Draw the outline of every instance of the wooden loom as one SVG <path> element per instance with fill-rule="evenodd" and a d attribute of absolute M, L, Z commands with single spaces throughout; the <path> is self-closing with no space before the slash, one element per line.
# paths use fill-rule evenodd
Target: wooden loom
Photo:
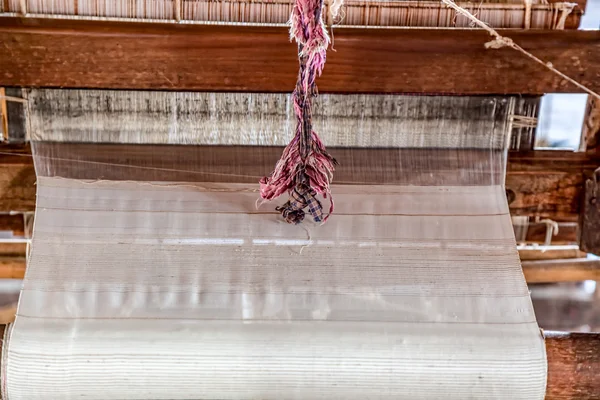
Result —
<path fill-rule="evenodd" d="M 0 105 L 6 142 L 0 156 L 0 210 L 27 212 L 35 210 L 35 175 L 24 134 L 26 121 L 22 102 L 5 100 L 9 97 L 23 98 L 21 87 L 287 92 L 297 73 L 297 60 L 287 40 L 286 28 L 267 26 L 233 26 L 176 24 L 172 22 L 90 21 L 41 17 L 49 12 L 40 1 L 18 2 L 4 1 L 0 9 L 8 15 L 0 18 L 0 86 L 6 87 Z M 465 29 L 424 29 L 428 26 L 457 27 L 468 25 L 435 2 L 403 2 L 397 5 L 406 11 L 427 9 L 439 14 L 411 24 L 401 13 L 391 25 L 412 25 L 412 29 L 335 29 L 335 52 L 331 52 L 320 91 L 335 93 L 371 93 L 516 94 L 537 95 L 575 90 L 560 78 L 510 49 L 488 50 L 482 46 L 490 37 L 483 31 Z M 531 134 L 509 155 L 506 185 L 512 215 L 555 219 L 571 229 L 561 229 L 563 242 L 578 242 L 584 250 L 600 254 L 600 205 L 595 199 L 600 190 L 591 178 L 600 165 L 599 102 L 590 101 L 585 129 L 586 152 L 534 150 Z M 527 7 L 519 3 L 485 3 L 479 11 L 508 13 L 515 18 L 497 18 L 497 26 L 512 29 L 502 32 L 525 48 L 594 90 L 600 92 L 600 32 L 569 30 L 577 27 L 585 4 L 580 2 L 566 18 L 563 30 L 556 30 L 556 15 L 552 5 L 535 5 L 527 18 Z M 600 399 L 600 334 L 547 333 L 548 373 L 547 399 Z M 283 9 L 267 20 L 255 20 L 262 12 L 234 12 L 229 16 L 209 12 L 215 2 L 171 1 L 164 9 L 147 10 L 141 16 L 126 7 L 113 16 L 170 20 L 198 20 L 283 23 L 289 12 L 287 2 L 275 3 Z M 528 282 L 599 279 L 600 267 L 596 261 L 567 259 L 522 262 Z M 0 261 L 1 277 L 21 277 L 25 269 L 24 245 L 8 247 Z M 357 25 L 382 25 L 382 21 L 366 13 L 381 13 L 381 3 L 349 2 L 348 19 Z M 281 149 L 266 148 L 248 161 L 248 168 L 264 169 L 265 164 L 272 165 Z M 25 233 L 26 227 L 22 215 L 1 217 L 2 229 Z M 55 14 L 102 14 L 98 7 L 78 8 L 65 1 Z M 244 149 L 212 148 L 225 167 Z M 528 231 L 527 242 L 544 242 L 545 225 Z M 83 143 L 72 150 L 84 155 L 87 147 Z M 365 159 L 381 149 L 365 149 Z M 209 150 L 197 147 L 188 151 L 200 152 Z M 243 1 L 229 7 L 243 7 Z M 573 227 L 579 218 L 577 233 Z"/>

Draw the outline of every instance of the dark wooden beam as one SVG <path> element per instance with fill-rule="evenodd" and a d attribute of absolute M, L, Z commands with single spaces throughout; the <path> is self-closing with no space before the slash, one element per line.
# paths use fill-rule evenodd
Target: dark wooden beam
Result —
<path fill-rule="evenodd" d="M 0 231 L 7 231 L 12 232 L 12 235 L 21 237 L 25 237 L 25 229 L 24 218 L 23 214 L 12 214 L 7 213 L 3 214 L 0 214 Z"/>
<path fill-rule="evenodd" d="M 227 91 L 287 92 L 293 89 L 297 71 L 296 46 L 289 43 L 287 29 L 283 27 L 263 27 L 113 22 L 5 17 L 0 19 L 0 85 L 10 86 Z M 484 44 L 492 38 L 482 30 L 466 29 L 364 29 L 336 28 L 335 33 L 335 51 L 329 52 L 324 74 L 318 83 L 321 92 L 371 93 L 540 94 L 551 92 L 573 92 L 579 90 L 543 67 L 511 49 L 485 49 Z M 504 34 L 527 50 L 595 90 L 600 92 L 600 31 L 576 31 L 505 30 Z"/>
<path fill-rule="evenodd" d="M 21 143 L 25 142 L 27 134 L 26 131 L 27 130 L 26 125 L 27 124 L 25 112 L 26 107 L 23 102 L 8 100 L 4 100 L 3 108 L 6 112 L 6 135 L 5 139 L 12 143 Z M 5 96 L 17 99 L 23 98 L 23 94 L 24 90 L 20 88 L 4 88 Z"/>
<path fill-rule="evenodd" d="M 101 176 L 106 179 L 176 180 L 189 182 L 218 180 L 236 182 L 255 183 L 262 176 L 269 173 L 281 154 L 282 148 L 257 146 L 195 146 L 64 143 L 59 146 L 47 142 L 38 148 L 39 154 L 51 157 L 58 157 L 58 150 L 63 161 L 53 169 L 53 173 L 87 179 L 93 179 Z M 597 155 L 567 151 L 535 151 L 509 153 L 506 184 L 511 214 L 537 216 L 559 219 L 578 217 L 583 193 L 584 175 L 600 164 L 600 159 Z M 390 183 L 389 179 L 402 179 L 402 168 L 415 168 L 414 162 L 418 157 L 403 158 L 397 149 L 331 148 L 331 153 L 341 162 L 334 178 L 334 183 Z M 31 211 L 35 209 L 35 174 L 28 146 L 3 146 L 0 152 L 0 211 Z M 455 174 L 456 156 L 439 151 L 439 164 L 443 166 L 433 178 L 455 179 L 459 185 L 461 177 Z M 421 170 L 424 180 L 430 175 L 432 164 L 429 156 L 422 158 L 424 164 L 416 170 Z M 131 166 L 126 169 L 113 167 L 107 164 L 114 163 Z M 470 158 L 464 162 L 474 161 Z"/>
<path fill-rule="evenodd" d="M 0 279 L 23 279 L 25 274 L 26 266 L 26 258 L 22 256 L 0 256 Z"/>
<path fill-rule="evenodd" d="M 600 280 L 600 260 L 584 258 L 576 258 L 574 259 L 544 260 L 526 261 L 522 261 L 523 272 L 528 283 L 544 283 L 567 282 L 573 282 L 589 280 Z"/>
<path fill-rule="evenodd" d="M 596 99 L 595 97 L 589 96 L 584 117 L 584 122 L 583 127 L 581 149 L 586 151 L 595 152 L 600 152 L 600 100 Z"/>
<path fill-rule="evenodd" d="M 579 221 L 580 230 L 578 232 L 578 243 L 582 250 L 593 254 L 600 255 L 600 166 L 590 178 L 586 180 L 584 187 L 584 193 L 582 197 L 581 210 Z"/>
<path fill-rule="evenodd" d="M 510 208 L 514 215 L 520 215 L 541 216 L 559 219 L 564 218 L 573 218 L 579 214 L 584 191 L 583 191 L 585 179 L 600 165 L 600 157 L 596 155 L 569 151 L 549 150 L 545 151 L 535 151 L 509 154 L 509 160 L 507 167 L 506 185 L 508 194 Z"/>
<path fill-rule="evenodd" d="M 581 333 L 545 332 L 545 337 L 548 365 L 548 377 L 546 395 L 546 400 L 592 400 L 600 399 L 600 350 L 600 333 Z"/>

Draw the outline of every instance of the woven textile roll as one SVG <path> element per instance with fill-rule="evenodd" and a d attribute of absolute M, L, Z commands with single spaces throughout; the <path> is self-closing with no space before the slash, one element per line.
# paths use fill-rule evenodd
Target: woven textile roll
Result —
<path fill-rule="evenodd" d="M 387 171 L 357 170 L 343 162 L 364 151 L 382 151 L 366 142 L 363 149 L 331 149 L 345 153 L 336 176 L 362 174 L 363 184 L 333 184 L 337 212 L 323 226 L 306 222 L 301 226 L 286 225 L 270 205 L 257 205 L 258 189 L 251 172 L 210 169 L 209 153 L 194 146 L 154 145 L 148 157 L 142 145 L 94 145 L 96 154 L 73 151 L 84 144 L 51 141 L 40 124 L 34 151 L 38 181 L 38 202 L 30 261 L 15 324 L 7 332 L 2 365 L 3 399 L 257 399 L 544 399 L 546 379 L 545 349 L 520 266 L 503 186 L 508 131 L 468 133 L 448 144 L 441 129 L 427 133 L 428 147 L 402 145 L 386 149 L 389 160 L 373 160 L 396 167 Z M 185 164 L 167 166 L 164 160 L 187 156 Z M 90 116 L 83 110 L 77 117 L 81 122 Z M 253 146 L 246 146 L 247 157 L 252 158 Z M 238 140 L 224 134 L 219 141 Z M 265 147 L 254 147 L 256 153 L 268 151 Z M 269 173 L 270 164 L 256 175 Z"/>

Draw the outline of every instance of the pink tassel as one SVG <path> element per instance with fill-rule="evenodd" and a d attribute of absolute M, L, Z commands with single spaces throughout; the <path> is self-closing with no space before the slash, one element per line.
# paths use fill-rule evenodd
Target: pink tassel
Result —
<path fill-rule="evenodd" d="M 307 206 L 315 222 L 325 222 L 334 209 L 334 204 L 331 194 L 330 185 L 337 162 L 327 152 L 324 145 L 316 133 L 312 129 L 312 119 L 311 102 L 316 93 L 315 79 L 322 74 L 326 59 L 326 53 L 330 40 L 322 20 L 323 0 L 296 0 L 290 19 L 290 39 L 298 42 L 299 50 L 300 70 L 294 96 L 294 110 L 298 123 L 294 138 L 286 147 L 272 174 L 260 180 L 260 194 L 263 199 L 272 200 L 288 192 L 291 197 L 284 206 L 277 208 L 289 223 L 300 223 L 304 217 L 304 210 Z M 329 213 L 324 217 L 321 202 L 314 196 L 321 195 L 330 202 Z"/>

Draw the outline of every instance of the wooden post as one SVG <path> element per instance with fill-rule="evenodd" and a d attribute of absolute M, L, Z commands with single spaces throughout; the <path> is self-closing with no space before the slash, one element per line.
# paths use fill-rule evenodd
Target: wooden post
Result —
<path fill-rule="evenodd" d="M 596 152 L 600 151 L 600 100 L 588 95 L 588 100 L 584 118 L 584 121 L 580 146 L 580 150 L 585 151 Z"/>
<path fill-rule="evenodd" d="M 578 241 L 582 250 L 595 254 L 600 254 L 600 163 L 597 170 L 585 182 L 583 199 L 581 205 L 581 211 L 579 219 L 579 224 Z M 584 150 L 590 154 L 600 154 L 600 101 L 589 95 L 588 101 L 584 119 L 580 150 Z"/>
<path fill-rule="evenodd" d="M 579 225 L 578 240 L 581 250 L 587 252 L 600 255 L 600 167 L 594 173 L 592 177 L 585 182 L 584 192 L 579 219 Z"/>

